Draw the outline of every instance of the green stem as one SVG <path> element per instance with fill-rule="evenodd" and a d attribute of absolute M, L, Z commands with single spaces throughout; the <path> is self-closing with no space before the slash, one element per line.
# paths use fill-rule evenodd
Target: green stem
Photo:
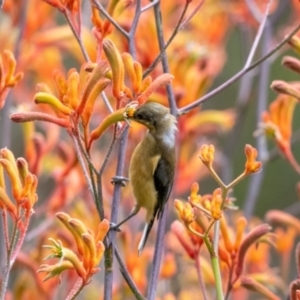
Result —
<path fill-rule="evenodd" d="M 215 281 L 216 287 L 217 296 L 217 300 L 222 300 L 224 299 L 222 285 L 222 280 L 221 276 L 219 262 L 218 257 L 217 255 L 213 255 L 215 256 L 211 257 L 212 264 Z"/>
<path fill-rule="evenodd" d="M 246 173 L 243 173 L 236 178 L 229 184 L 226 186 L 227 191 L 228 193 L 228 190 L 232 188 L 232 187 L 236 185 L 246 177 L 247 175 L 244 174 Z"/>

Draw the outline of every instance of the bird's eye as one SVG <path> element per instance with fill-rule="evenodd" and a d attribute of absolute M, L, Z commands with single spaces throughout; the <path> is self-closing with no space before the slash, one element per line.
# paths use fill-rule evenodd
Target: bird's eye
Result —
<path fill-rule="evenodd" d="M 134 115 L 135 118 L 139 120 L 142 119 L 142 114 L 140 112 L 136 112 Z"/>

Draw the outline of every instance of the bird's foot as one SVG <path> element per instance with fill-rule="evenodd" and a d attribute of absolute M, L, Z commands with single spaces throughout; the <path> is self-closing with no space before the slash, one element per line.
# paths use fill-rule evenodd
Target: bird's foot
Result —
<path fill-rule="evenodd" d="M 119 232 L 122 230 L 119 228 L 119 225 L 111 222 L 110 225 L 109 231 L 110 230 L 111 232 L 111 230 Z"/>
<path fill-rule="evenodd" d="M 112 176 L 111 183 L 114 185 L 119 184 L 124 187 L 125 185 L 126 187 L 126 182 L 130 181 L 129 180 L 128 178 L 121 176 L 114 176 L 113 178 Z"/>

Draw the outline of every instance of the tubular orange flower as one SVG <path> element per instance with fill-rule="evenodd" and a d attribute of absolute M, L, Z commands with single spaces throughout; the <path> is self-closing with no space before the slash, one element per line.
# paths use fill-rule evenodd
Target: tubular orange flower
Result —
<path fill-rule="evenodd" d="M 71 217 L 67 214 L 63 212 L 60 212 L 56 214 L 56 216 L 72 234 L 77 246 L 78 253 L 81 255 L 84 255 L 85 247 L 80 235 L 78 233 L 69 223 L 69 222 L 71 219 Z"/>
<path fill-rule="evenodd" d="M 71 218 L 68 214 L 61 212 L 56 214 L 57 218 L 61 221 L 70 232 L 75 240 L 78 252 L 78 256 L 71 250 L 63 247 L 61 242 L 51 239 L 53 246 L 43 246 L 50 249 L 53 252 L 46 258 L 59 258 L 61 262 L 67 261 L 71 262 L 79 277 L 81 277 L 84 283 L 88 281 L 90 277 L 99 271 L 98 265 L 103 256 L 105 249 L 104 245 L 101 240 L 96 240 L 95 237 L 104 239 L 104 235 L 109 229 L 109 224 L 107 220 L 103 220 L 100 224 L 96 235 L 86 227 L 84 223 L 77 219 Z M 51 278 L 58 275 L 66 269 L 60 270 L 59 268 L 59 264 L 52 267 L 48 265 L 44 266 L 42 265 L 39 272 L 44 272 L 51 273 Z M 46 278 L 50 277 L 49 273 Z"/>
<path fill-rule="evenodd" d="M 16 66 L 16 61 L 12 52 L 8 50 L 4 50 L 3 54 L 1 55 L 0 56 L 0 110 L 4 105 L 5 101 L 8 91 L 8 89 L 14 87 L 23 77 L 23 73 L 19 72 L 20 73 L 15 74 Z"/>
<path fill-rule="evenodd" d="M 12 203 L 12 202 L 8 196 L 5 191 L 1 186 L 0 189 L 0 209 L 3 209 L 8 211 L 14 221 L 17 221 L 18 216 L 17 215 L 17 209 L 16 205 Z"/>
<path fill-rule="evenodd" d="M 141 64 L 139 62 L 135 61 L 134 63 L 133 61 L 133 65 L 135 73 L 135 81 L 133 81 L 133 89 L 135 93 L 139 93 L 141 90 L 143 78 L 143 72 Z"/>
<path fill-rule="evenodd" d="M 266 221 L 271 224 L 279 224 L 285 227 L 291 227 L 296 229 L 299 235 L 300 233 L 300 223 L 299 219 L 283 211 L 277 210 L 271 210 L 266 213 L 265 218 Z"/>
<path fill-rule="evenodd" d="M 296 103 L 296 98 L 286 95 L 281 94 L 270 104 L 268 112 L 264 112 L 262 116 L 263 123 L 260 124 L 260 126 L 268 136 L 274 138 L 279 148 L 284 154 L 288 151 L 290 151 L 290 143 L 292 132 L 292 118 Z"/>
<path fill-rule="evenodd" d="M 223 242 L 224 240 L 224 245 L 226 249 L 229 253 L 231 252 L 233 248 L 233 244 L 230 237 L 228 229 L 230 229 L 229 228 L 226 222 L 226 218 L 223 216 L 224 217 L 220 219 L 220 229 L 222 234 Z"/>
<path fill-rule="evenodd" d="M 191 191 L 190 195 L 188 199 L 191 204 L 194 205 L 201 205 L 201 195 L 198 194 L 199 190 L 199 184 L 196 182 L 194 182 L 191 187 Z"/>
<path fill-rule="evenodd" d="M 96 128 L 91 132 L 90 137 L 87 148 L 89 150 L 92 145 L 93 141 L 99 138 L 107 128 L 113 124 L 119 122 L 117 121 L 122 121 L 126 120 L 126 115 L 128 112 L 132 113 L 134 109 L 135 108 L 129 109 L 125 107 L 113 112 L 109 115 L 103 120 L 102 121 L 97 128 Z"/>
<path fill-rule="evenodd" d="M 21 199 L 22 189 L 22 185 L 19 177 L 17 171 L 16 173 L 16 168 L 14 168 L 14 165 L 7 159 L 2 159 L 1 157 L 0 162 L 0 163 L 7 173 L 9 177 L 12 184 L 12 191 L 13 197 L 17 200 L 15 201 L 20 201 Z"/>
<path fill-rule="evenodd" d="M 213 219 L 218 220 L 222 217 L 223 213 L 222 208 L 222 202 L 221 189 L 219 188 L 213 192 L 213 195 L 211 203 L 211 215 Z"/>
<path fill-rule="evenodd" d="M 54 108 L 56 110 L 66 115 L 70 115 L 72 111 L 72 109 L 63 104 L 58 98 L 51 94 L 42 92 L 39 92 L 35 95 L 34 100 L 36 104 L 42 103 L 47 104 L 48 104 Z"/>
<path fill-rule="evenodd" d="M 98 241 L 96 245 L 96 261 L 94 266 L 97 266 L 100 262 L 103 256 L 105 249 L 105 247 L 102 241 Z M 107 219 L 106 221 L 108 222 Z"/>
<path fill-rule="evenodd" d="M 133 58 L 129 53 L 125 52 L 123 53 L 122 54 L 122 59 L 124 64 L 125 70 L 129 78 L 132 85 L 133 86 L 137 79 L 134 66 L 134 62 Z M 136 92 L 138 91 L 134 89 L 135 93 Z"/>
<path fill-rule="evenodd" d="M 265 285 L 262 284 L 250 277 L 243 277 L 241 280 L 241 285 L 246 288 L 250 290 L 255 291 L 259 293 L 265 297 L 265 299 L 276 300 L 280 300 L 280 298 L 275 295 L 271 290 L 267 289 Z"/>
<path fill-rule="evenodd" d="M 251 145 L 247 144 L 245 147 L 245 152 L 247 160 L 245 166 L 244 174 L 247 175 L 254 173 L 255 173 L 261 170 L 262 164 L 261 162 L 256 161 L 257 155 L 258 155 L 257 150 L 253 147 Z"/>
<path fill-rule="evenodd" d="M 35 272 L 39 273 L 43 272 L 47 273 L 46 277 L 43 279 L 43 283 L 44 282 L 54 277 L 59 276 L 63 271 L 71 269 L 75 269 L 74 268 L 73 264 L 69 261 L 65 261 L 52 265 L 44 264 L 40 266 L 40 268 Z"/>
<path fill-rule="evenodd" d="M 247 221 L 245 217 L 244 218 L 243 216 L 238 218 L 236 228 L 237 228 L 236 233 L 236 237 L 234 245 L 234 250 L 237 252 L 241 244 L 244 232 L 247 225 Z"/>
<path fill-rule="evenodd" d="M 291 300 L 299 300 L 300 298 L 300 281 L 299 279 L 295 279 L 297 280 L 292 281 L 289 287 L 289 295 Z"/>
<path fill-rule="evenodd" d="M 18 112 L 20 113 L 15 113 L 10 116 L 10 119 L 14 122 L 19 123 L 37 121 L 41 121 L 53 123 L 59 126 L 66 128 L 70 128 L 71 126 L 70 120 L 62 118 L 60 118 L 45 113 L 39 112 Z"/>
<path fill-rule="evenodd" d="M 194 211 L 190 203 L 183 203 L 182 201 L 176 200 L 175 199 L 174 204 L 179 213 L 180 217 L 185 224 L 188 225 L 192 223 L 195 219 L 195 216 Z"/>
<path fill-rule="evenodd" d="M 141 104 L 143 104 L 151 95 L 153 93 L 158 89 L 161 87 L 166 85 L 170 83 L 174 77 L 173 75 L 167 73 L 163 73 L 165 74 L 162 74 L 156 78 L 154 80 L 137 98 L 137 101 Z"/>
<path fill-rule="evenodd" d="M 213 145 L 208 145 L 204 144 L 200 149 L 200 156 L 199 156 L 202 162 L 207 166 L 211 166 L 213 162 L 214 158 L 215 149 Z"/>
<path fill-rule="evenodd" d="M 275 91 L 278 93 L 280 93 L 292 96 L 293 97 L 297 98 L 298 101 L 300 101 L 300 96 L 299 85 L 294 83 L 289 83 L 285 81 L 281 80 L 274 80 L 271 85 L 270 87 Z"/>
<path fill-rule="evenodd" d="M 231 260 L 230 257 L 229 253 L 224 249 L 223 250 L 222 245 L 219 245 L 218 250 L 218 254 L 222 262 L 223 261 L 229 268 Z"/>
<path fill-rule="evenodd" d="M 93 70 L 89 77 L 89 78 L 86 83 L 82 92 L 82 95 L 80 103 L 78 107 L 77 108 L 77 115 L 81 115 L 86 106 L 91 94 L 93 89 L 100 80 L 104 80 L 104 75 L 108 72 L 109 68 L 108 67 L 108 63 L 105 61 L 101 61 Z M 94 98 L 92 102 L 93 103 L 89 103 L 90 110 L 92 110 L 94 102 L 96 97 L 92 97 Z M 109 82 L 105 80 L 106 84 L 102 89 L 103 90 Z"/>
<path fill-rule="evenodd" d="M 87 248 L 89 252 L 89 257 L 87 261 L 86 260 L 86 265 L 89 270 L 92 270 L 99 262 L 97 257 L 97 253 L 96 246 L 94 238 L 90 234 L 86 232 L 81 235 L 82 239 L 87 247 Z M 87 257 L 85 252 L 84 259 L 88 258 Z"/>
<path fill-rule="evenodd" d="M 85 281 L 87 280 L 87 275 L 86 271 L 83 266 L 83 263 L 82 263 L 74 252 L 67 248 L 63 247 L 62 243 L 58 240 L 56 241 L 53 239 L 49 238 L 49 239 L 52 243 L 52 245 L 44 245 L 43 247 L 51 250 L 51 254 L 50 254 L 44 259 L 55 258 L 59 258 L 61 262 L 65 260 L 69 261 L 72 264 L 78 275 L 80 277 Z"/>
<path fill-rule="evenodd" d="M 24 185 L 26 179 L 26 175 L 27 176 L 29 172 L 28 165 L 27 161 L 23 158 L 18 158 L 16 161 L 18 170 L 22 184 Z"/>
<path fill-rule="evenodd" d="M 195 259 L 198 255 L 199 254 L 199 250 L 203 242 L 203 239 L 197 239 L 198 243 L 198 244 L 193 241 L 193 239 L 195 235 L 190 233 L 182 223 L 177 220 L 172 223 L 171 228 L 172 233 L 175 235 L 187 254 L 191 259 Z"/>
<path fill-rule="evenodd" d="M 260 238 L 268 233 L 271 229 L 271 227 L 267 224 L 261 224 L 252 229 L 243 240 L 240 247 L 238 252 L 237 263 L 236 267 L 235 272 L 237 278 L 241 275 L 244 267 L 244 261 L 246 253 L 250 247 L 252 245 L 257 242 Z"/>
<path fill-rule="evenodd" d="M 36 193 L 37 185 L 37 179 L 35 175 L 29 172 L 27 162 L 23 158 L 19 158 L 16 160 L 12 152 L 6 148 L 0 149 L 0 179 L 0 208 L 8 211 L 12 217 L 14 221 L 23 218 L 18 214 L 23 214 L 27 222 L 25 223 L 28 225 L 30 216 L 32 213 L 32 208 L 38 198 Z M 3 172 L 5 170 L 11 182 L 12 194 L 17 204 L 13 204 L 6 192 L 5 185 L 5 180 Z M 20 210 L 21 207 L 24 211 Z M 22 223 L 20 221 L 20 226 Z"/>
<path fill-rule="evenodd" d="M 276 227 L 275 233 L 277 238 L 276 241 L 276 247 L 277 251 L 283 255 L 286 253 L 290 253 L 293 248 L 294 244 L 297 234 L 296 229 L 292 227 L 288 227 L 285 231 L 283 228 L 279 227 L 277 229 Z"/>
<path fill-rule="evenodd" d="M 124 65 L 120 53 L 112 41 L 106 38 L 103 42 L 103 49 L 111 67 L 113 75 L 112 82 L 112 92 L 115 98 L 119 100 L 124 96 L 125 85 L 124 82 Z"/>
<path fill-rule="evenodd" d="M 76 72 L 72 72 L 68 78 L 68 85 L 69 87 L 67 91 L 67 93 L 64 97 L 67 99 L 64 99 L 64 103 L 68 103 L 70 107 L 74 110 L 78 107 L 79 101 L 79 97 L 78 92 L 79 94 L 79 88 L 78 90 L 79 85 L 80 75 Z"/>
<path fill-rule="evenodd" d="M 110 228 L 110 225 L 108 220 L 105 219 L 101 221 L 98 226 L 96 235 L 95 240 L 98 241 L 103 241 L 104 238 L 108 232 Z"/>

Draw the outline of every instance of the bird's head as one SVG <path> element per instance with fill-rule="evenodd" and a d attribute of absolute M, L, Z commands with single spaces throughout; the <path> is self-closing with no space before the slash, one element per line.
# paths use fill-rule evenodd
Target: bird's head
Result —
<path fill-rule="evenodd" d="M 176 118 L 170 113 L 170 109 L 156 102 L 151 102 L 149 101 L 137 108 L 132 111 L 132 113 L 127 114 L 126 118 L 142 124 L 148 128 L 150 133 L 157 138 L 165 140 L 168 144 L 173 146 L 175 141 L 175 132 L 177 128 L 176 123 Z"/>
<path fill-rule="evenodd" d="M 127 119 L 140 123 L 147 127 L 151 133 L 157 133 L 161 131 L 165 131 L 171 128 L 176 127 L 176 118 L 170 113 L 170 109 L 156 102 L 146 102 L 145 104 L 137 108 L 131 115 L 127 115 Z"/>

